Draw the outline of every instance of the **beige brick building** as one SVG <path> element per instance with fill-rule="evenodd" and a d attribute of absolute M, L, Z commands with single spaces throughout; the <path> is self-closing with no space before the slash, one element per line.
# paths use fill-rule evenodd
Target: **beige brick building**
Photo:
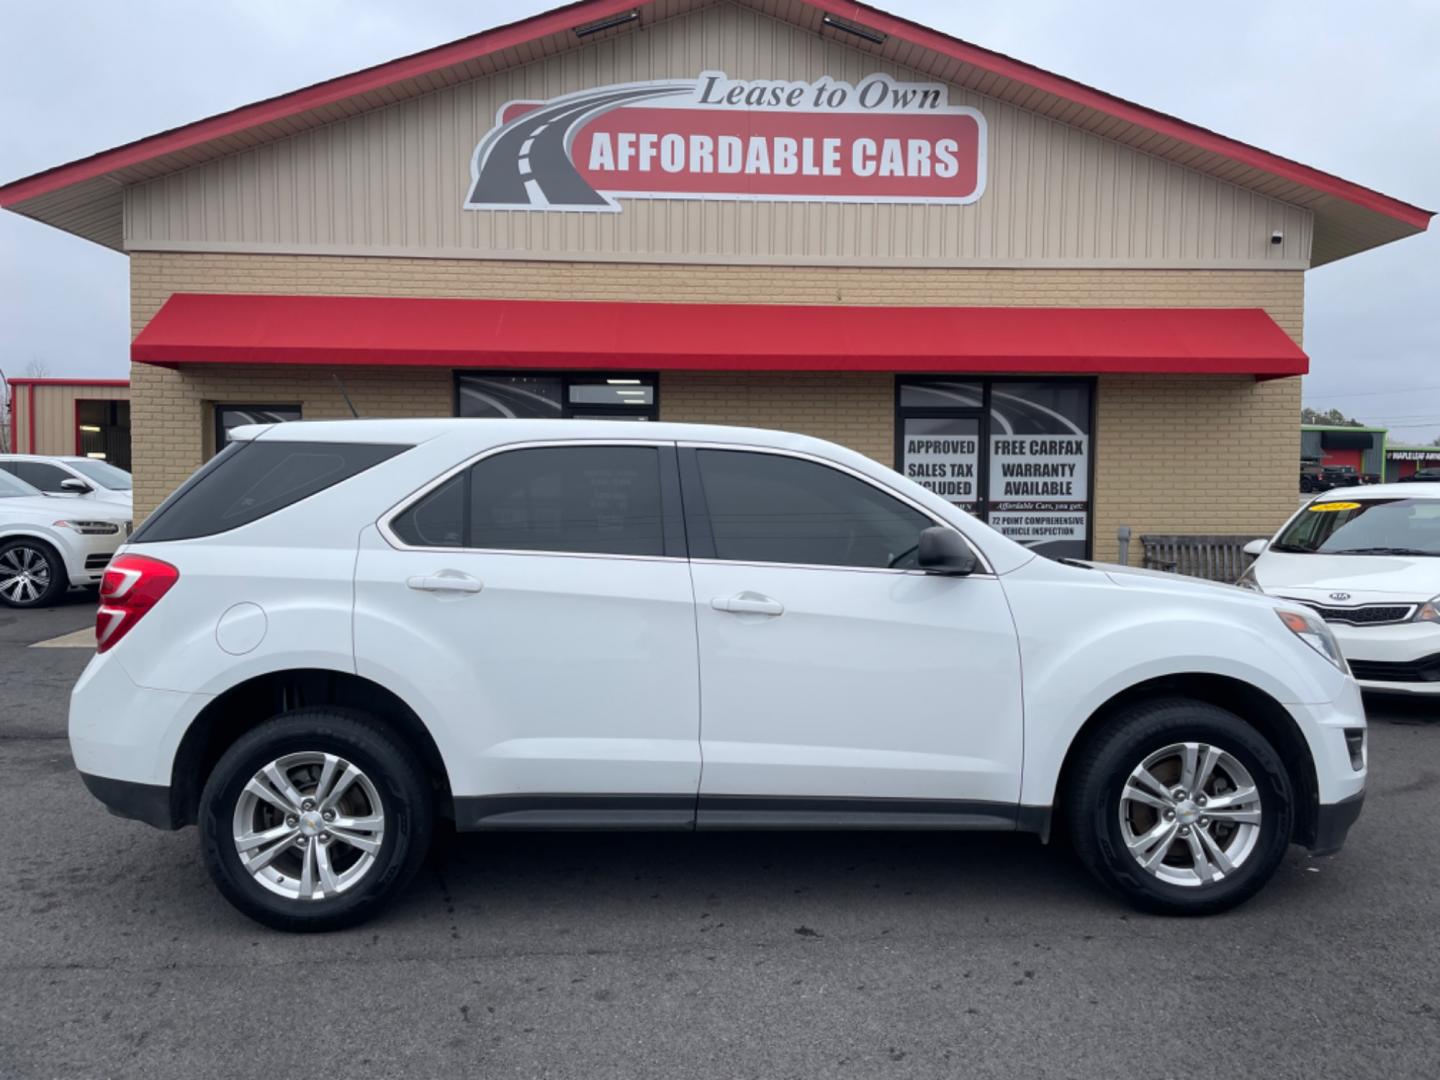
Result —
<path fill-rule="evenodd" d="M 130 254 L 133 322 L 132 421 L 137 514 L 144 514 L 217 449 L 233 423 L 346 417 L 352 404 L 364 416 L 602 415 L 779 427 L 829 438 L 894 466 L 1046 553 L 1114 557 L 1116 529 L 1266 533 L 1295 505 L 1305 270 L 1423 230 L 1431 215 L 1386 196 L 863 7 L 799 0 L 670 0 L 622 5 L 592 0 L 116 149 L 0 188 L 0 205 Z M 1224 483 L 1224 499 L 1207 498 L 1204 483 Z"/>

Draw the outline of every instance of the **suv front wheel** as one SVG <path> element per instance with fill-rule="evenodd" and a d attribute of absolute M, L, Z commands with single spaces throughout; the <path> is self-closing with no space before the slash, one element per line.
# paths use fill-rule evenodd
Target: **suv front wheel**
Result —
<path fill-rule="evenodd" d="M 1210 914 L 1230 908 L 1251 897 L 1275 872 L 1288 846 L 1294 819 L 1294 790 L 1280 755 L 1259 732 L 1232 713 L 1207 703 L 1182 698 L 1138 703 L 1117 716 L 1080 754 L 1066 807 L 1076 852 L 1095 875 L 1139 908 L 1169 914 Z"/>
<path fill-rule="evenodd" d="M 272 928 L 290 931 L 322 931 L 354 925 L 373 915 L 406 885 L 425 858 L 434 818 L 428 783 L 414 754 L 365 713 L 321 706 L 283 713 L 242 736 L 218 761 L 202 792 L 199 819 L 204 863 L 223 895 L 244 914 Z"/>

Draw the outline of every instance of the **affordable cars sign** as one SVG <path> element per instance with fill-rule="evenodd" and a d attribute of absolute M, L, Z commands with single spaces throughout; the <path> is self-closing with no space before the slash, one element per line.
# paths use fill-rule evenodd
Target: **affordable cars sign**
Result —
<path fill-rule="evenodd" d="M 976 109 L 948 104 L 948 87 L 937 83 L 902 83 L 878 73 L 853 84 L 828 79 L 806 82 L 735 80 L 712 70 L 692 80 L 610 85 L 543 101 L 511 101 L 500 108 L 495 125 L 476 146 L 466 209 L 619 212 L 617 198 L 833 201 L 851 203 L 965 204 L 980 198 L 985 186 L 986 120 Z"/>

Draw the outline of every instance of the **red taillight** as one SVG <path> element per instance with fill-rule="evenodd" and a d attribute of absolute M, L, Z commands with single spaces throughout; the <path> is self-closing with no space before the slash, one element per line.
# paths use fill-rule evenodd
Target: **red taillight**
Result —
<path fill-rule="evenodd" d="M 141 555 L 126 554 L 112 561 L 105 570 L 100 588 L 100 605 L 97 613 L 96 630 L 97 652 L 102 653 L 115 645 L 157 603 L 179 578 L 179 571 L 168 563 Z"/>

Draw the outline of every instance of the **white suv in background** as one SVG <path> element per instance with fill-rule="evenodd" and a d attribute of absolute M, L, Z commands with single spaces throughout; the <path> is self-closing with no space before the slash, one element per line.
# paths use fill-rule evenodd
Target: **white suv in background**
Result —
<path fill-rule="evenodd" d="M 131 531 L 130 509 L 102 503 L 90 504 L 46 494 L 0 469 L 0 606 L 19 608 L 40 607 L 54 602 L 70 586 L 98 585 L 112 556 Z"/>
<path fill-rule="evenodd" d="M 360 921 L 394 896 L 422 862 L 437 815 L 465 829 L 999 829 L 1048 835 L 1058 816 L 1091 871 L 1137 905 L 1164 912 L 1211 913 L 1244 901 L 1270 877 L 1291 842 L 1334 852 L 1361 808 L 1366 778 L 1365 719 L 1358 690 L 1324 622 L 1307 608 L 1225 586 L 1038 557 L 894 472 L 842 447 L 792 434 L 694 425 L 516 420 L 355 421 L 248 427 L 146 520 L 106 574 L 97 621 L 98 651 L 72 693 L 69 741 L 88 788 L 115 811 L 167 829 L 199 823 L 203 859 L 223 895 L 252 918 L 282 929 L 327 929 Z"/>
<path fill-rule="evenodd" d="M 59 456 L 0 454 L 0 471 L 7 472 L 46 494 L 59 495 L 122 507 L 128 515 L 132 509 L 132 478 L 130 473 L 107 462 L 82 456 Z"/>
<path fill-rule="evenodd" d="M 1309 501 L 1268 541 L 1253 541 L 1246 550 L 1258 556 L 1239 580 L 1243 586 L 1311 607 L 1330 624 L 1358 681 L 1364 689 L 1405 694 L 1440 695 L 1440 483 L 1408 482 L 1330 490 Z"/>

